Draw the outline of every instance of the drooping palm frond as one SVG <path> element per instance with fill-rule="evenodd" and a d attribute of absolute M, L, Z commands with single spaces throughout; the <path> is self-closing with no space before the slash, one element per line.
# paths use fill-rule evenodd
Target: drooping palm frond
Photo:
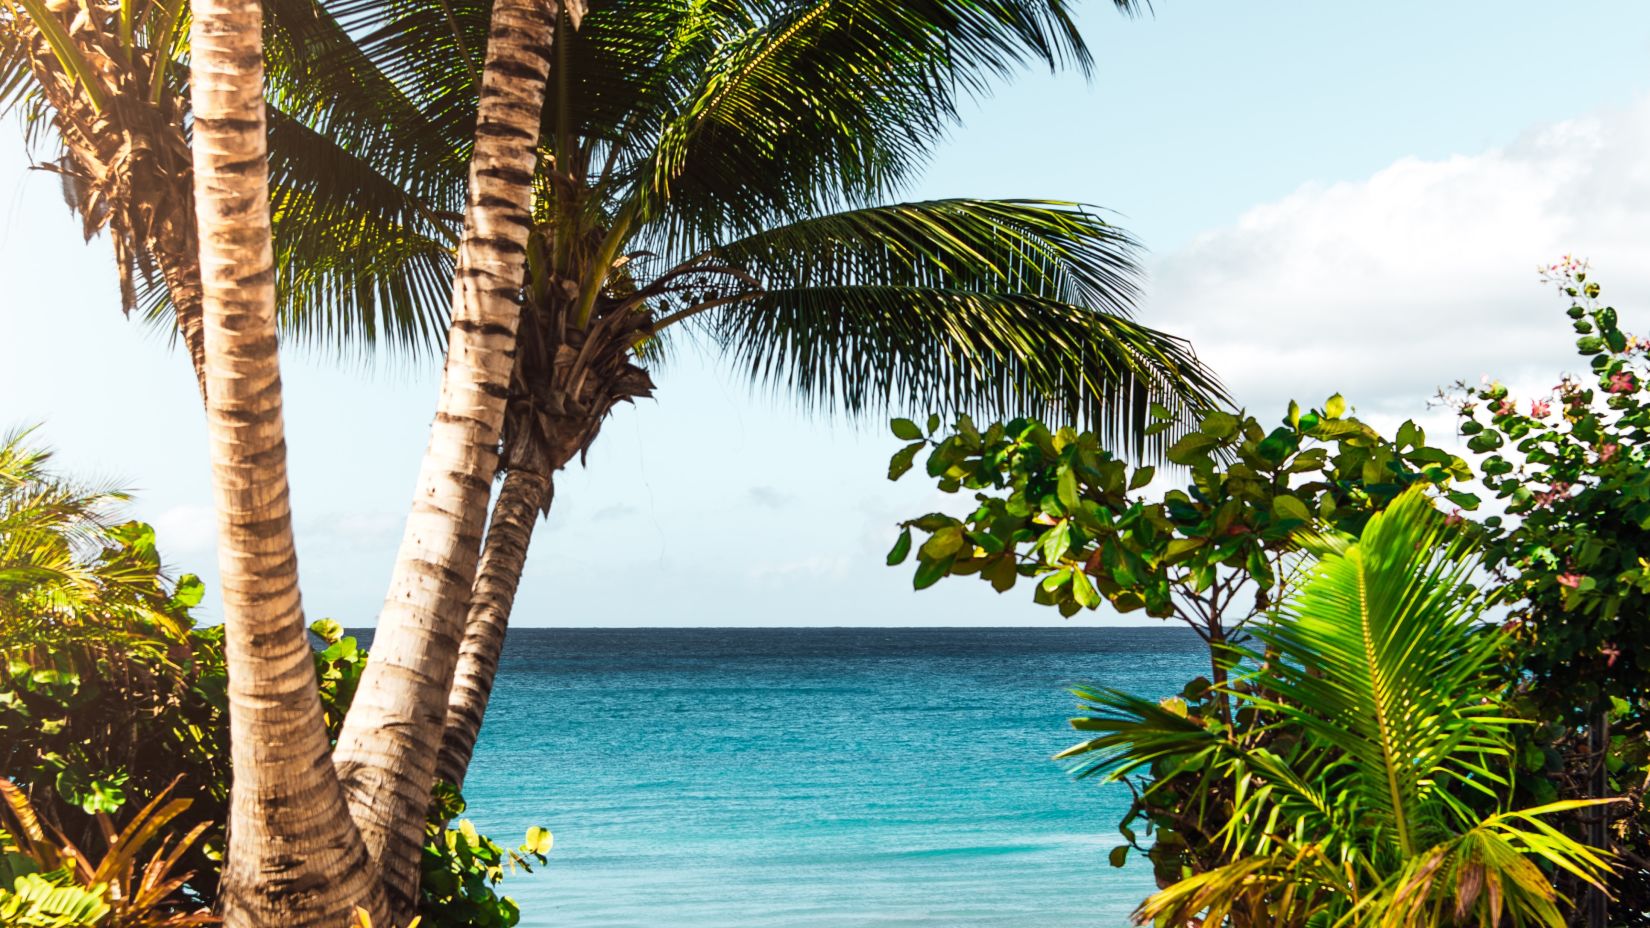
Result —
<path fill-rule="evenodd" d="M 265 8 L 271 164 L 283 311 L 287 330 L 335 348 L 405 348 L 415 355 L 438 347 L 447 287 L 430 283 L 446 274 L 452 260 L 437 246 L 463 198 L 464 158 L 452 136 L 444 134 L 367 58 L 324 7 L 309 0 L 269 0 Z M 179 327 L 170 287 L 193 275 L 193 212 L 188 170 L 188 15 L 185 0 L 156 0 L 88 10 L 81 16 L 18 0 L 0 6 L 0 105 L 24 104 L 36 142 L 55 140 L 65 153 L 53 163 L 84 218 L 87 237 L 105 227 L 113 232 L 124 308 L 172 332 Z M 83 74 L 89 78 L 66 86 L 62 75 Z"/>
<path fill-rule="evenodd" d="M 460 213 L 438 212 L 399 178 L 382 174 L 383 164 L 353 152 L 312 128 L 270 110 L 271 213 L 275 237 L 280 316 L 284 332 L 315 345 L 355 349 L 365 356 L 373 348 L 396 347 L 416 355 L 439 353 L 444 335 Z"/>
<path fill-rule="evenodd" d="M 1119 781 L 1138 770 L 1165 759 L 1181 766 L 1212 766 L 1208 759 L 1224 755 L 1225 741 L 1200 722 L 1168 708 L 1159 702 L 1108 687 L 1080 686 L 1072 690 L 1090 714 L 1070 720 L 1074 730 L 1100 733 L 1057 754 L 1055 760 L 1081 759 L 1069 770 L 1078 779 L 1100 776 L 1109 782 Z"/>
<path fill-rule="evenodd" d="M 789 388 L 805 401 L 859 413 L 901 406 L 990 415 L 1037 414 L 1083 422 L 1114 443 L 1139 439 L 1152 403 L 1179 409 L 1221 402 L 1224 391 L 1185 342 L 1127 319 L 1135 295 L 1133 243 L 1125 234 L 1072 204 L 1037 201 L 944 200 L 852 210 L 784 225 L 709 250 L 702 265 L 740 269 L 755 286 L 745 294 L 707 301 L 710 309 L 690 317 L 756 381 Z"/>
<path fill-rule="evenodd" d="M 1126 233 L 1075 203 L 1037 200 L 948 199 L 870 207 L 812 217 L 765 230 L 710 249 L 710 257 L 784 286 L 801 287 L 870 284 L 948 287 L 1023 294 L 1128 315 L 1138 294 L 1134 256 L 1137 246 Z"/>
<path fill-rule="evenodd" d="M 358 72 L 366 76 L 363 101 L 351 110 L 374 106 L 374 97 L 390 97 L 415 114 L 413 121 L 386 120 L 377 125 L 398 143 L 408 137 L 447 153 L 458 167 L 456 198 L 441 208 L 462 209 L 464 172 L 471 150 L 479 90 L 475 83 L 485 56 L 491 7 L 489 0 L 333 0 L 320 4 L 336 30 L 328 33 L 326 50 L 312 56 L 310 71 L 323 91 L 329 90 L 339 74 Z"/>

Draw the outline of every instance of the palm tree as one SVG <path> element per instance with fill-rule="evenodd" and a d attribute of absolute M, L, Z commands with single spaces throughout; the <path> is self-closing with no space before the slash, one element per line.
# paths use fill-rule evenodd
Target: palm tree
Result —
<path fill-rule="evenodd" d="M 537 0 L 496 0 L 490 12 L 486 55 L 481 69 L 464 232 L 459 245 L 445 367 L 435 419 L 374 642 L 374 653 L 336 743 L 335 763 L 368 848 L 382 873 L 394 913 L 405 918 L 416 909 L 422 839 L 447 693 L 451 685 L 470 587 L 473 583 L 490 486 L 486 478 L 495 469 L 507 389 L 514 358 L 533 184 L 550 49 L 562 6 Z"/>
<path fill-rule="evenodd" d="M 489 397 L 488 380 L 507 380 L 520 267 L 521 208 L 534 165 L 543 84 L 521 78 L 543 68 L 557 9 L 530 2 L 502 3 L 494 10 L 480 122 L 433 118 L 409 105 L 394 78 L 362 58 L 353 40 L 328 12 L 307 0 L 269 0 L 261 14 L 269 28 L 268 133 L 280 320 L 286 331 L 325 339 L 429 345 L 445 307 L 436 303 L 458 239 L 459 269 L 449 367 L 431 446 L 449 457 L 431 454 L 408 536 L 419 541 L 402 558 L 390 604 L 418 604 L 420 578 L 451 571 L 453 582 L 435 589 L 454 601 L 447 611 L 461 614 L 468 592 L 485 500 L 487 474 L 492 472 L 502 401 Z M 194 49 L 182 34 L 183 0 L 131 0 L 115 5 L 6 0 L 0 6 L 0 107 L 25 104 L 35 131 L 50 127 L 64 151 L 56 164 L 90 235 L 102 227 L 112 231 L 126 305 L 173 324 L 188 348 L 204 397 L 207 388 L 193 196 L 189 164 L 187 79 Z M 401 805 L 359 801 L 354 806 L 376 859 L 385 830 L 402 827 L 421 834 L 427 788 Z M 411 666 L 417 680 L 449 679 L 453 645 L 424 649 L 401 661 L 389 635 L 379 674 L 394 678 L 397 666 Z M 340 754 L 339 770 L 351 777 L 363 752 L 409 750 L 407 745 L 366 745 L 352 738 Z M 398 907 L 410 910 L 418 860 L 398 857 Z M 453 205 L 464 202 L 464 166 L 471 168 L 471 207 L 461 240 L 455 233 Z M 433 758 L 437 728 L 427 749 L 411 748 L 413 755 Z M 405 698 L 391 678 L 384 702 Z M 417 669 L 433 655 L 435 671 Z"/>
<path fill-rule="evenodd" d="M 1229 862 L 1181 880 L 1146 900 L 1138 914 L 1159 924 L 1379 926 L 1422 928 L 1452 922 L 1560 927 L 1565 923 L 1549 871 L 1564 871 L 1597 886 L 1609 867 L 1604 858 L 1546 823 L 1542 817 L 1590 803 L 1565 801 L 1522 810 L 1509 807 L 1513 750 L 1506 733 L 1515 723 L 1497 697 L 1496 668 L 1503 632 L 1483 623 L 1483 603 L 1468 583 L 1479 563 L 1469 543 L 1446 525 L 1422 490 L 1416 488 L 1373 517 L 1359 539 L 1322 539 L 1314 545 L 1320 558 L 1297 595 L 1255 633 L 1266 653 L 1247 655 L 1256 669 L 1227 688 L 1238 709 L 1267 717 L 1262 742 L 1243 744 L 1209 732 L 1144 699 L 1102 690 L 1080 691 L 1100 715 L 1074 720 L 1075 727 L 1105 733 L 1060 755 L 1087 758 L 1078 772 L 1118 776 L 1152 763 L 1215 771 L 1238 785 L 1234 814 L 1219 836 Z"/>
<path fill-rule="evenodd" d="M 1072 204 L 968 201 L 878 206 L 914 174 L 924 149 L 954 119 L 957 100 L 1024 59 L 1087 64 L 1087 52 L 1059 0 L 731 3 L 616 2 L 593 13 L 587 40 L 557 41 L 544 145 L 535 145 L 536 87 L 553 26 L 516 4 L 339 1 L 324 11 L 297 0 L 269 0 L 269 138 L 281 322 L 306 335 L 419 333 L 445 266 L 456 201 L 470 202 L 443 400 L 367 681 L 335 758 L 373 857 L 388 873 L 396 909 L 408 906 L 435 745 L 442 738 L 453 653 L 463 632 L 484 498 L 502 416 L 507 476 L 476 601 L 494 603 L 472 625 L 464 659 L 493 666 L 535 512 L 548 508 L 552 473 L 593 439 L 608 408 L 652 388 L 640 363 L 661 353 L 676 327 L 695 328 L 761 378 L 792 383 L 806 399 L 864 413 L 892 402 L 1065 409 L 1123 435 L 1138 434 L 1149 401 L 1201 401 L 1219 390 L 1183 345 L 1124 318 L 1132 296 L 1127 237 Z M 15 0 L 0 53 L 0 90 L 88 63 L 77 36 L 117 37 L 92 71 L 137 71 L 121 88 L 165 86 L 192 50 L 170 39 L 176 1 L 122 4 L 123 14 L 38 11 L 33 0 Z M 471 744 L 488 688 L 467 672 L 457 691 L 469 694 Z M 509 299 L 525 281 L 530 331 L 517 338 Z M 526 182 L 536 194 L 530 232 L 520 218 Z M 186 286 L 170 297 L 187 328 Z M 182 106 L 171 107 L 168 128 L 182 137 Z M 529 240 L 523 274 L 516 236 Z M 486 164 L 463 179 L 474 154 Z"/>
<path fill-rule="evenodd" d="M 203 345 L 209 438 L 219 525 L 233 778 L 228 825 L 230 846 L 219 886 L 226 926 L 335 926 L 346 924 L 359 908 L 382 920 L 386 913 L 384 891 L 347 807 L 343 790 L 333 768 L 300 601 L 286 477 L 263 91 L 261 11 L 259 0 L 196 0 L 192 12 L 193 179 L 200 245 Z"/>
<path fill-rule="evenodd" d="M 556 45 L 523 308 L 503 435 L 503 484 L 493 510 L 453 683 L 438 775 L 461 783 L 479 728 L 534 521 L 551 506 L 554 473 L 593 442 L 608 411 L 654 389 L 645 364 L 668 350 L 677 329 L 692 330 L 759 379 L 789 385 L 804 400 L 859 414 L 907 403 L 986 411 L 1047 411 L 1092 422 L 1115 441 L 1138 437 L 1148 404 L 1193 405 L 1218 397 L 1219 388 L 1183 343 L 1127 319 L 1134 296 L 1130 240 L 1076 204 L 1040 201 L 884 202 L 919 170 L 925 146 L 951 122 L 959 93 L 982 89 L 988 76 L 1026 58 L 1086 64 L 1088 52 L 1058 3 L 920 4 L 794 2 L 775 5 L 616 3 L 592 10 L 577 34 L 564 30 Z M 411 43 L 434 48 L 446 30 L 451 72 L 431 95 L 431 109 L 447 107 L 447 82 L 461 83 L 479 9 L 460 9 L 452 32 L 444 4 L 409 4 L 409 13 L 366 33 L 367 53 L 389 57 Z"/>

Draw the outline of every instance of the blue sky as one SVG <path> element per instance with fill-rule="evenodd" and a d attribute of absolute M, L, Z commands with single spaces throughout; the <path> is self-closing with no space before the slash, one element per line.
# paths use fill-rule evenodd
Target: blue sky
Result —
<path fill-rule="evenodd" d="M 1568 250 L 1591 257 L 1631 327 L 1650 295 L 1650 6 L 1639 2 L 1349 3 L 1158 0 L 1154 16 L 1129 20 L 1094 2 L 1083 19 L 1099 61 L 1093 80 L 1028 72 L 970 111 L 912 195 L 1054 196 L 1106 206 L 1151 249 L 1143 319 L 1190 336 L 1243 402 L 1268 415 L 1291 395 L 1314 401 L 1340 390 L 1377 422 L 1424 415 L 1436 385 L 1491 372 L 1537 391 L 1563 368 L 1568 345 L 1557 305 L 1535 282 L 1534 266 Z M 882 475 L 895 443 L 882 425 L 799 414 L 786 399 L 755 391 L 709 356 L 682 358 L 658 373 L 658 399 L 615 414 L 588 459 L 559 477 L 556 510 L 539 530 L 515 615 L 520 625 L 971 625 L 1060 624 L 1022 589 L 1001 597 L 961 579 L 915 595 L 906 570 L 881 566 L 897 520 L 934 508 L 937 495 L 912 477 L 892 485 Z M 38 422 L 66 468 L 133 486 L 136 515 L 156 523 L 169 561 L 209 578 L 216 572 L 204 431 L 186 360 L 161 337 L 121 318 L 106 241 L 83 244 L 50 176 L 27 170 L 19 128 L 9 121 L 0 147 L 0 426 Z M 369 625 L 380 604 L 434 403 L 435 371 L 385 361 L 367 370 L 289 351 L 285 363 L 294 498 L 306 606 L 311 616 Z"/>

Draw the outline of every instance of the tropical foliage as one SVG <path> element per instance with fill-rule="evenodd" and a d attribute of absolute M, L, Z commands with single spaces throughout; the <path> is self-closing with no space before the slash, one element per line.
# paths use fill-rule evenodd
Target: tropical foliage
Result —
<path fill-rule="evenodd" d="M 1038 580 L 1035 597 L 1069 615 L 1100 602 L 1187 622 L 1210 644 L 1212 671 L 1162 701 L 1093 686 L 1078 691 L 1091 713 L 1073 724 L 1099 735 L 1067 752 L 1080 774 L 1126 783 L 1135 796 L 1111 862 L 1121 867 L 1136 848 L 1151 858 L 1161 890 L 1141 910 L 1159 923 L 1304 924 L 1644 924 L 1650 857 L 1644 790 L 1650 779 L 1650 732 L 1638 680 L 1646 582 L 1644 450 L 1650 419 L 1644 400 L 1646 342 L 1625 332 L 1582 262 L 1567 258 L 1543 271 L 1564 297 L 1590 375 L 1565 375 L 1551 391 L 1522 399 L 1493 379 L 1448 395 L 1500 512 L 1474 522 L 1473 470 L 1460 458 L 1428 446 L 1412 421 L 1390 442 L 1347 419 L 1339 396 L 1309 413 L 1293 405 L 1281 428 L 1268 432 L 1243 416 L 1214 411 L 1171 445 L 1167 456 L 1191 475 L 1190 487 L 1145 503 L 1157 475 L 1114 458 L 1093 436 L 1023 420 L 939 434 L 939 419 L 893 422 L 902 447 L 889 466 L 896 480 L 920 462 L 944 492 L 974 490 L 977 509 L 934 513 L 905 522 L 888 561 L 898 564 L 916 551 L 918 589 L 953 574 L 978 574 L 1004 591 L 1022 577 Z"/>
<path fill-rule="evenodd" d="M 0 585 L 0 789 L 8 803 L 0 813 L 0 924 L 164 927 L 204 923 L 199 911 L 216 900 L 230 774 L 222 627 L 198 627 L 192 611 L 201 598 L 201 582 L 189 574 L 173 580 L 162 562 L 150 526 L 121 519 L 122 491 L 78 484 L 53 472 L 50 452 L 19 431 L 0 444 Z M 509 852 L 465 822 L 446 826 L 463 811 L 463 800 L 452 788 L 441 788 L 433 805 L 424 856 L 427 882 L 421 909 L 426 926 L 515 925 L 520 910 L 496 889 L 506 872 L 544 862 L 551 838 L 543 828 L 530 829 L 522 846 Z M 329 731 L 335 735 L 359 682 L 368 654 L 336 621 L 314 623 L 316 670 Z M 110 848 L 101 859 L 80 850 L 100 844 Z"/>
<path fill-rule="evenodd" d="M 190 799 L 171 798 L 166 788 L 117 831 L 106 814 L 98 814 L 106 852 L 96 859 L 65 838 L 50 835 L 21 789 L 0 776 L 0 913 L 11 912 L 1 924 L 99 928 L 186 928 L 218 922 L 208 909 L 189 902 L 183 892 L 193 874 L 178 871 L 181 863 L 208 826 L 203 822 L 180 834 L 174 822 L 190 807 Z"/>
<path fill-rule="evenodd" d="M 1117 610 L 1183 621 L 1218 651 L 1253 618 L 1286 597 L 1297 574 L 1299 536 L 1326 530 L 1354 531 L 1406 488 L 1418 483 L 1437 488 L 1466 507 L 1478 500 L 1452 486 L 1471 475 L 1462 459 L 1427 444 L 1421 427 L 1406 421 L 1393 442 L 1348 413 L 1346 401 L 1337 394 L 1320 410 L 1302 411 L 1294 402 L 1279 426 L 1268 430 L 1251 416 L 1211 409 L 1166 449 L 1167 459 L 1190 474 L 1190 485 L 1150 498 L 1158 470 L 1152 465 L 1134 466 L 1108 449 L 1102 435 L 1069 427 L 1053 430 L 1036 419 L 1022 418 L 980 429 L 962 416 L 951 434 L 939 434 L 939 417 L 929 417 L 926 431 L 907 418 L 893 420 L 894 436 L 909 442 L 890 461 L 889 478 L 903 477 L 926 450 L 925 471 L 946 494 L 973 489 L 978 506 L 963 517 L 937 512 L 904 522 L 888 561 L 898 565 L 914 550 L 913 530 L 927 535 L 916 549 L 915 587 L 922 589 L 949 575 L 977 575 L 1003 593 L 1023 578 L 1035 579 L 1034 598 L 1067 616 L 1108 603 Z M 1170 410 L 1157 406 L 1147 432 L 1162 433 L 1178 427 Z"/>
<path fill-rule="evenodd" d="M 1650 914 L 1650 816 L 1643 798 L 1650 778 L 1650 710 L 1642 686 L 1650 644 L 1650 511 L 1650 393 L 1646 393 L 1646 341 L 1622 330 L 1618 311 L 1601 300 L 1602 289 L 1582 261 L 1567 256 L 1543 272 L 1558 291 L 1576 335 L 1575 348 L 1588 373 L 1565 375 L 1549 390 L 1521 398 L 1497 380 L 1457 388 L 1451 396 L 1470 449 L 1480 455 L 1484 483 L 1502 502 L 1506 514 L 1485 519 L 1487 561 L 1497 575 L 1496 600 L 1509 612 L 1509 671 L 1526 714 L 1547 723 L 1530 734 L 1527 752 L 1542 775 L 1529 779 L 1532 796 L 1614 796 L 1631 800 L 1575 816 L 1591 841 L 1611 844 L 1623 860 L 1610 885 L 1612 922 L 1643 924 Z"/>
<path fill-rule="evenodd" d="M 25 787 L 48 826 L 83 846 L 102 837 L 100 817 L 136 809 L 166 791 L 187 804 L 175 813 L 178 828 L 191 829 L 214 820 L 209 810 L 223 806 L 229 774 L 227 757 L 221 750 L 224 673 L 219 629 L 197 629 L 189 611 L 202 599 L 203 585 L 191 574 L 172 579 L 162 564 L 151 527 L 121 518 L 119 507 L 125 495 L 110 488 L 83 485 L 52 472 L 50 452 L 24 433 L 11 433 L 0 445 L 0 661 L 0 774 Z M 211 856 L 222 852 L 221 830 L 208 830 L 205 840 L 189 848 L 186 865 L 205 881 L 196 887 L 210 897 Z"/>
<path fill-rule="evenodd" d="M 1506 731 L 1520 722 L 1498 700 L 1501 631 L 1481 622 L 1484 599 L 1469 583 L 1479 563 L 1463 531 L 1450 526 L 1419 487 L 1371 517 L 1358 538 L 1331 535 L 1302 540 L 1318 559 L 1294 594 L 1252 631 L 1262 647 L 1245 655 L 1254 668 L 1229 688 L 1238 711 L 1264 718 L 1248 739 L 1231 739 L 1205 727 L 1163 718 L 1156 705 L 1122 694 L 1087 690 L 1095 715 L 1073 721 L 1076 728 L 1104 733 L 1062 754 L 1085 759 L 1080 771 L 1117 777 L 1158 760 L 1214 770 L 1238 786 L 1234 813 L 1216 837 L 1230 848 L 1232 861 L 1175 882 L 1143 903 L 1142 915 L 1171 925 L 1202 917 L 1209 924 L 1430 926 L 1451 922 L 1559 926 L 1565 921 L 1549 872 L 1555 869 L 1598 883 L 1608 870 L 1607 860 L 1543 820 L 1581 805 L 1573 800 L 1524 809 L 1510 806 L 1513 747 Z"/>
<path fill-rule="evenodd" d="M 887 560 L 894 565 L 916 553 L 915 586 L 922 589 L 949 575 L 976 575 L 1004 593 L 1025 577 L 1034 583 L 1033 599 L 1068 616 L 1109 603 L 1115 610 L 1178 620 L 1196 632 L 1209 648 L 1210 674 L 1188 682 L 1170 708 L 1141 705 L 1138 711 L 1164 724 L 1196 727 L 1236 742 L 1258 738 L 1256 714 L 1234 711 L 1226 682 L 1250 624 L 1289 597 L 1304 574 L 1300 538 L 1327 531 L 1354 531 L 1411 485 L 1431 486 L 1469 506 L 1477 501 L 1454 486 L 1470 473 L 1461 459 L 1429 445 L 1420 427 L 1407 421 L 1392 442 L 1349 414 L 1345 400 L 1337 394 L 1318 409 L 1303 411 L 1293 402 L 1279 426 L 1268 430 L 1251 416 L 1211 409 L 1166 450 L 1170 461 L 1191 477 L 1184 489 L 1154 490 L 1162 482 L 1154 466 L 1134 466 L 1105 448 L 1099 435 L 1022 418 L 980 429 L 963 416 L 952 433 L 940 435 L 937 415 L 922 427 L 909 420 L 894 420 L 894 435 L 908 442 L 890 461 L 890 479 L 903 477 L 926 450 L 925 471 L 945 493 L 973 490 L 977 507 L 965 515 L 934 512 L 905 522 Z M 1219 838 L 1239 803 L 1236 781 L 1212 768 L 1164 763 L 1136 791 L 1120 827 L 1128 842 L 1111 856 L 1121 866 L 1132 845 L 1147 853 L 1161 885 L 1232 862 L 1235 850 Z M 1161 433 L 1177 427 L 1167 410 L 1157 408 L 1151 429 Z"/>

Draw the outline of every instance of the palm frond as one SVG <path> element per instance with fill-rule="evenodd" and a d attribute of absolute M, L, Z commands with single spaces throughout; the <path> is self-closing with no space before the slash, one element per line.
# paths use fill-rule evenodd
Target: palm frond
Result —
<path fill-rule="evenodd" d="M 1152 403 L 1179 409 L 1214 403 L 1222 390 L 1185 341 L 1126 319 L 1038 297 L 938 287 L 847 285 L 769 290 L 739 307 L 707 313 L 702 322 L 726 355 L 756 382 L 789 389 L 806 406 L 828 406 L 855 415 L 912 407 L 978 416 L 1028 415 L 1079 423 L 1098 432 L 1102 441 L 1156 448 L 1141 439 Z"/>
<path fill-rule="evenodd" d="M 758 286 L 727 301 L 696 299 L 710 308 L 689 318 L 757 382 L 790 389 L 806 403 L 830 405 L 853 414 L 909 407 L 984 415 L 1041 415 L 1085 423 L 1109 440 L 1140 448 L 1151 403 L 1182 408 L 1222 402 L 1223 389 L 1185 342 L 1126 318 L 1135 294 L 1132 241 L 1125 234 L 1074 205 L 1036 201 L 945 200 L 852 210 L 787 224 L 712 248 L 698 266 L 738 269 Z"/>
<path fill-rule="evenodd" d="M 271 205 L 283 331 L 316 345 L 337 348 L 352 346 L 365 357 L 372 348 L 405 349 L 414 356 L 439 352 L 445 327 L 459 214 L 442 213 L 419 197 L 402 177 L 383 174 L 384 164 L 350 151 L 329 136 L 270 109 Z"/>
<path fill-rule="evenodd" d="M 857 283 L 915 286 L 938 286 L 1020 294 L 1069 303 L 1124 316 L 1130 315 L 1138 293 L 1135 242 L 1123 231 L 1076 203 L 1040 200 L 989 200 L 960 198 L 869 207 L 813 217 L 771 228 L 711 249 L 709 258 L 743 269 L 779 287 L 837 286 Z"/>
<path fill-rule="evenodd" d="M 1278 656 L 1265 688 L 1279 697 L 1263 704 L 1343 754 L 1348 761 L 1344 787 L 1355 792 L 1364 809 L 1391 822 L 1398 851 L 1415 856 L 1436 841 L 1437 817 L 1425 813 L 1450 786 L 1503 783 L 1489 759 L 1507 754 L 1504 731 L 1513 722 L 1496 703 L 1484 703 L 1482 680 L 1497 642 L 1479 628 L 1482 605 L 1466 583 L 1475 564 L 1470 546 L 1459 533 L 1450 533 L 1426 496 L 1411 492 L 1374 517 L 1356 545 L 1321 560 L 1298 595 L 1274 621 L 1254 633 Z"/>
<path fill-rule="evenodd" d="M 757 20 L 740 34 L 719 44 L 683 95 L 669 104 L 654 144 L 632 163 L 632 198 L 643 216 L 670 216 L 660 235 L 671 244 L 691 250 L 732 230 L 745 231 L 851 205 L 874 203 L 898 191 L 925 162 L 933 145 L 955 121 L 960 96 L 986 94 L 992 79 L 1032 60 L 1085 67 L 1091 59 L 1063 4 L 1054 0 L 1003 0 L 987 3 L 940 0 L 900 4 L 850 0 L 805 2 L 748 4 Z"/>

